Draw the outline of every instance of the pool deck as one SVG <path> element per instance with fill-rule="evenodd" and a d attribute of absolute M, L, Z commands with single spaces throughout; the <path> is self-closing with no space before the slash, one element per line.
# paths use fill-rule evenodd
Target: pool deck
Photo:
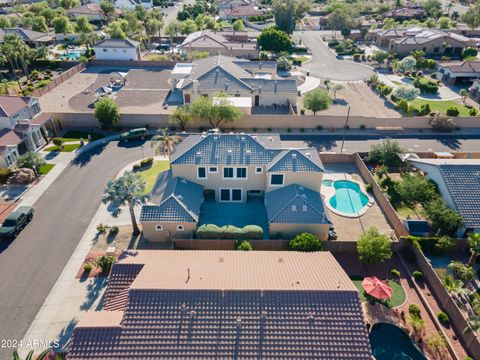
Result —
<path fill-rule="evenodd" d="M 380 232 L 389 233 L 391 229 L 382 211 L 372 196 L 373 204 L 371 207 L 367 207 L 367 211 L 362 216 L 354 218 L 342 216 L 333 212 L 327 205 L 327 211 L 332 221 L 338 236 L 338 240 L 356 240 L 366 231 L 374 225 Z M 354 164 L 324 164 L 326 171 L 323 179 L 329 179 L 333 176 L 337 179 L 353 180 L 363 184 L 363 182 L 357 169 Z M 321 189 L 322 195 L 323 193 L 323 189 Z"/>
<path fill-rule="evenodd" d="M 243 227 L 247 225 L 257 225 L 263 228 L 263 239 L 269 239 L 269 234 L 266 210 L 264 204 L 264 197 L 250 197 L 246 203 L 214 202 L 216 200 L 210 197 L 206 197 L 202 205 L 200 215 L 198 226 L 205 224 L 214 224 L 218 226 L 233 225 L 239 227 Z"/>

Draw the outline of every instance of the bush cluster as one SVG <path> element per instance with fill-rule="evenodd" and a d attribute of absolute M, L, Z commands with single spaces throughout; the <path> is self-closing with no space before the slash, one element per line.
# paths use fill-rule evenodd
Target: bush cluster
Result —
<path fill-rule="evenodd" d="M 412 275 L 413 275 L 414 279 L 418 281 L 421 280 L 423 280 L 424 276 L 423 272 L 419 271 L 414 271 Z"/>
<path fill-rule="evenodd" d="M 390 270 L 390 274 L 394 277 L 399 278 L 401 275 L 400 271 L 397 269 L 394 268 Z"/>
<path fill-rule="evenodd" d="M 306 252 L 321 251 L 323 250 L 323 246 L 321 242 L 318 237 L 312 234 L 308 233 L 301 233 L 297 235 L 289 243 L 289 249 L 295 251 L 302 251 Z"/>
<path fill-rule="evenodd" d="M 214 224 L 204 224 L 199 227 L 196 232 L 198 238 L 202 239 L 263 239 L 263 230 L 260 226 L 254 225 L 248 225 L 242 228 L 231 225 L 222 226 L 220 227 Z"/>
<path fill-rule="evenodd" d="M 152 158 L 154 157 L 149 157 L 147 158 L 146 158 L 142 160 L 141 160 L 140 164 L 142 167 L 151 165 L 152 164 L 154 159 Z"/>
<path fill-rule="evenodd" d="M 408 308 L 409 314 L 413 317 L 417 318 L 421 318 L 421 311 L 419 306 L 415 304 L 410 304 Z"/>
<path fill-rule="evenodd" d="M 448 325 L 450 321 L 449 322 L 449 318 L 447 314 L 443 312 L 439 312 L 437 315 L 437 317 L 440 323 L 444 325 Z"/>
<path fill-rule="evenodd" d="M 436 94 L 438 91 L 438 84 L 435 82 L 421 77 L 417 77 L 414 81 L 413 84 L 416 88 L 420 89 L 421 93 L 428 94 Z"/>
<path fill-rule="evenodd" d="M 9 168 L 5 167 L 0 167 L 0 183 L 4 184 L 7 182 L 11 175 L 11 171 Z"/>
<path fill-rule="evenodd" d="M 449 108 L 448 108 L 446 112 L 446 115 L 449 116 L 458 116 L 460 112 L 459 111 L 457 107 L 453 106 Z"/>

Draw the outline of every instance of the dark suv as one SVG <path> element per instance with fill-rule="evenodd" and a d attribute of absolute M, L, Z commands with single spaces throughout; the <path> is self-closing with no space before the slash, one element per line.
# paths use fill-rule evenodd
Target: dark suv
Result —
<path fill-rule="evenodd" d="M 0 239 L 12 239 L 16 237 L 20 232 L 31 220 L 33 216 L 34 211 L 32 207 L 26 206 L 22 206 L 10 214 L 8 216 L 5 220 L 0 227 Z"/>
<path fill-rule="evenodd" d="M 130 140 L 136 140 L 140 139 L 142 140 L 146 139 L 149 135 L 148 130 L 145 128 L 137 128 L 121 134 L 120 136 L 120 140 L 124 142 L 128 142 Z"/>

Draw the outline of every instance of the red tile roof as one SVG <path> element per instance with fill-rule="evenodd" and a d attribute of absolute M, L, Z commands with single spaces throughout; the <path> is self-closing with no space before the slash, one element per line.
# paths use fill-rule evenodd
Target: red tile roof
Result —
<path fill-rule="evenodd" d="M 266 13 L 264 12 L 266 11 L 257 9 L 250 5 L 247 5 L 243 6 L 239 6 L 232 8 L 226 8 L 222 10 L 226 15 L 229 15 L 233 17 L 254 16 L 262 15 Z"/>
<path fill-rule="evenodd" d="M 27 105 L 31 98 L 29 97 L 6 96 L 0 96 L 0 116 L 7 117 L 15 114 L 22 109 Z"/>
<path fill-rule="evenodd" d="M 29 122 L 32 124 L 35 124 L 40 125 L 44 124 L 46 122 L 51 119 L 51 116 L 48 114 L 43 112 L 39 114 Z"/>
<path fill-rule="evenodd" d="M 20 144 L 23 140 L 14 131 L 7 129 L 4 129 L 0 130 L 0 146 L 14 146 Z"/>
<path fill-rule="evenodd" d="M 144 265 L 130 288 L 124 311 L 90 313 L 80 321 L 73 333 L 67 358 L 71 360 L 86 359 L 96 360 L 123 359 L 210 359 L 243 358 L 338 359 L 370 360 L 372 356 L 357 289 L 330 253 L 203 251 L 136 251 L 123 256 L 113 269 L 108 292 L 117 289 L 117 296 L 111 295 L 113 299 L 123 292 L 138 268 L 114 269 L 126 265 Z"/>
<path fill-rule="evenodd" d="M 116 310 L 123 310 L 125 307 L 128 300 L 128 292 L 131 285 L 144 265 L 142 264 L 119 264 L 114 266 L 110 275 L 107 289 L 104 298 L 104 309 L 109 311 Z"/>

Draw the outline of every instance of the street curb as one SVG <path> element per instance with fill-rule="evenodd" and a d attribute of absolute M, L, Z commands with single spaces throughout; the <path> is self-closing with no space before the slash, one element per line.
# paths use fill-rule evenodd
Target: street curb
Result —
<path fill-rule="evenodd" d="M 82 155 L 84 153 L 90 150 L 99 146 L 104 145 L 112 141 L 120 139 L 120 135 L 112 135 L 89 143 L 78 149 L 76 153 L 76 156 Z"/>

